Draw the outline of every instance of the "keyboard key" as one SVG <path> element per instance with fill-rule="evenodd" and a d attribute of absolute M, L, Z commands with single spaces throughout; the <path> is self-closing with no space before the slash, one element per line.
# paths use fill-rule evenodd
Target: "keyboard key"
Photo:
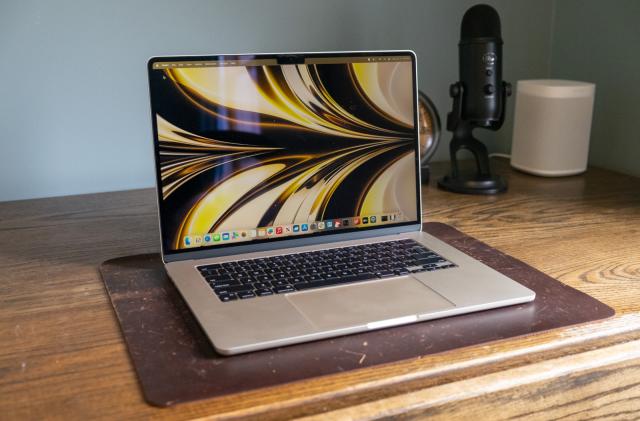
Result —
<path fill-rule="evenodd" d="M 423 265 L 431 263 L 437 263 L 441 261 L 445 261 L 445 260 L 438 256 L 439 257 L 432 257 L 424 259 L 420 259 L 416 260 L 416 264 L 419 264 Z"/>
<path fill-rule="evenodd" d="M 271 284 L 273 287 L 277 287 L 290 286 L 289 282 L 288 282 L 285 280 L 275 280 L 271 282 Z"/>
<path fill-rule="evenodd" d="M 242 282 L 238 280 L 226 279 L 224 280 L 219 280 L 209 281 L 210 285 L 214 287 L 215 288 L 222 287 L 226 287 L 238 285 L 242 285 Z"/>
<path fill-rule="evenodd" d="M 216 279 L 220 279 L 229 278 L 228 274 L 212 273 L 208 273 L 201 275 L 208 281 L 214 280 Z"/>
<path fill-rule="evenodd" d="M 242 292 L 253 291 L 253 289 L 251 285 L 235 285 L 237 286 L 219 287 L 214 287 L 214 292 L 219 295 L 221 294 L 230 293 L 238 293 L 238 294 Z"/>
<path fill-rule="evenodd" d="M 241 292 L 237 294 L 240 299 L 244 299 L 253 298 L 256 296 L 254 292 L 252 291 L 244 291 L 246 292 Z"/>
<path fill-rule="evenodd" d="M 387 270 L 382 270 L 384 271 L 377 272 L 376 275 L 377 276 L 381 278 L 390 277 L 395 276 L 394 272 Z"/>
<path fill-rule="evenodd" d="M 220 294 L 222 295 L 218 295 L 218 298 L 221 300 L 219 301 L 225 302 L 232 301 L 237 299 L 237 296 L 234 294 Z"/>
<path fill-rule="evenodd" d="M 366 279 L 375 279 L 377 278 L 376 274 L 368 271 L 363 271 L 365 272 L 361 272 L 355 273 L 355 275 L 364 277 Z"/>
<path fill-rule="evenodd" d="M 296 290 L 293 286 L 289 285 L 285 285 L 287 286 L 278 286 L 273 288 L 273 291 L 278 294 L 291 292 L 295 292 Z"/>
<path fill-rule="evenodd" d="M 254 292 L 259 296 L 262 296 L 273 295 L 273 293 L 270 289 L 266 289 L 266 288 L 264 289 L 258 289 Z"/>
<path fill-rule="evenodd" d="M 417 259 L 426 258 L 436 257 L 438 256 L 434 253 L 422 250 L 416 250 L 416 252 L 411 254 Z"/>

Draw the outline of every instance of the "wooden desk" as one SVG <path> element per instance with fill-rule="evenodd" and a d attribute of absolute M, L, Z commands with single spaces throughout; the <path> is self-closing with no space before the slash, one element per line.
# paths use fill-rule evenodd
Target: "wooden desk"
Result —
<path fill-rule="evenodd" d="M 142 190 L 0 203 L 0 419 L 172 418 L 181 419 L 211 415 L 248 416 L 264 419 L 309 415 L 349 418 L 428 414 L 441 419 L 472 417 L 495 419 L 523 416 L 532 418 L 597 417 L 615 414 L 622 418 L 639 416 L 640 412 L 640 179 L 592 168 L 586 175 L 559 179 L 543 179 L 512 172 L 504 160 L 494 162 L 498 171 L 509 176 L 509 193 L 493 197 L 455 195 L 434 189 L 434 178 L 424 190 L 425 220 L 446 222 L 615 307 L 618 315 L 605 321 L 477 346 L 409 361 L 165 409 L 153 408 L 144 402 L 120 332 L 97 269 L 102 261 L 117 256 L 158 251 L 159 243 L 153 190 Z M 435 174 L 442 174 L 444 166 L 436 165 Z"/>

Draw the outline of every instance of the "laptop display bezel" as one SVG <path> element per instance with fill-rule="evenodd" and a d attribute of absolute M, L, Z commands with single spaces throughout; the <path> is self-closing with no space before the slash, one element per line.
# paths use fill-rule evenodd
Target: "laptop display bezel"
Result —
<path fill-rule="evenodd" d="M 211 258 L 238 254 L 272 250 L 359 239 L 363 239 L 392 234 L 421 230 L 421 215 L 422 203 L 421 190 L 418 109 L 417 62 L 415 52 L 408 50 L 386 50 L 384 51 L 354 51 L 332 52 L 294 53 L 234 54 L 206 55 L 202 56 L 171 56 L 153 57 L 148 60 L 150 106 L 151 122 L 153 137 L 156 183 L 156 193 L 162 257 L 164 262 L 193 259 Z M 158 71 L 152 65 L 157 62 L 186 61 L 231 60 L 274 59 L 296 62 L 302 62 L 307 58 L 330 57 L 387 56 L 398 56 L 405 55 L 411 59 L 412 65 L 414 108 L 415 147 L 416 220 L 363 228 L 354 228 L 312 233 L 312 234 L 271 238 L 260 240 L 173 250 L 165 250 L 164 232 L 162 214 L 162 187 L 160 161 L 160 148 L 154 106 L 152 98 L 151 71 Z"/>

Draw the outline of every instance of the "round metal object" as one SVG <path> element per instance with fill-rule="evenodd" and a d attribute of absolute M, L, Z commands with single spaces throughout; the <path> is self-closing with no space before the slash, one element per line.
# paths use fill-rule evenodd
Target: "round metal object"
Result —
<path fill-rule="evenodd" d="M 420 148 L 420 161 L 422 165 L 427 164 L 435 152 L 439 143 L 441 131 L 441 125 L 439 116 L 434 104 L 423 91 L 419 91 L 418 112 L 418 116 L 420 135 L 419 134 Z"/>

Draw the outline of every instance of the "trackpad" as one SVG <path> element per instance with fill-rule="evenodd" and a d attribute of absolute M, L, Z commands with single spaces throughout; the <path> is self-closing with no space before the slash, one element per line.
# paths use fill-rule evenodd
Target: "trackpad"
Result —
<path fill-rule="evenodd" d="M 334 329 L 360 325 L 443 310 L 455 307 L 453 304 L 414 278 L 408 277 L 379 281 L 373 281 L 357 284 L 317 290 L 289 295 L 287 299 L 312 323 L 321 330 Z"/>

